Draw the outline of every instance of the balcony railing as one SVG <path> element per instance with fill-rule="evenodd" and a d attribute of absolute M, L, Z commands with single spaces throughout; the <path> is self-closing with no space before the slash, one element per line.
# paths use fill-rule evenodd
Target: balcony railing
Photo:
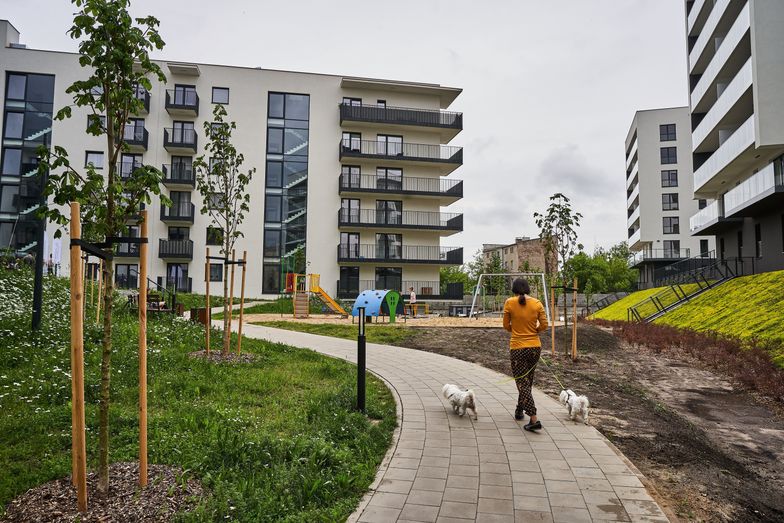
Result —
<path fill-rule="evenodd" d="M 694 232 L 702 228 L 706 225 L 723 217 L 724 215 L 721 209 L 720 200 L 716 200 L 708 205 L 690 218 L 690 232 Z"/>
<path fill-rule="evenodd" d="M 347 157 L 370 158 L 379 159 L 446 163 L 461 165 L 463 161 L 463 151 L 461 147 L 432 144 L 401 143 L 366 140 L 344 139 L 339 144 L 340 158 Z"/>
<path fill-rule="evenodd" d="M 780 169 L 776 174 L 776 163 L 771 163 L 763 169 L 752 176 L 728 192 L 724 195 L 725 209 L 726 216 L 731 216 L 741 211 L 750 205 L 771 194 L 784 191 L 784 169 Z"/>
<path fill-rule="evenodd" d="M 193 240 L 177 240 L 159 239 L 159 258 L 168 258 L 189 259 L 193 258 Z"/>
<path fill-rule="evenodd" d="M 340 122 L 347 121 L 369 122 L 390 124 L 462 129 L 462 113 L 423 109 L 385 106 L 340 104 Z"/>
<path fill-rule="evenodd" d="M 734 160 L 750 147 L 754 146 L 756 133 L 755 134 L 754 115 L 752 115 L 737 129 L 734 132 L 707 160 L 694 171 L 694 191 L 697 192 L 716 175 L 723 170 Z"/>
<path fill-rule="evenodd" d="M 463 299 L 463 284 L 446 284 L 446 292 L 440 293 L 440 285 L 439 281 L 406 281 L 406 280 L 394 282 L 378 282 L 374 280 L 354 280 L 352 281 L 337 281 L 337 290 L 338 298 L 343 299 L 351 299 L 356 298 L 359 293 L 368 290 L 382 289 L 393 290 L 402 293 L 404 301 L 408 299 L 408 295 L 409 289 L 413 287 L 418 300 L 431 299 Z"/>
<path fill-rule="evenodd" d="M 195 209 L 194 204 L 190 203 L 183 203 L 181 204 L 175 204 L 170 207 L 167 207 L 163 205 L 161 207 L 160 217 L 161 221 L 194 223 Z"/>
<path fill-rule="evenodd" d="M 414 263 L 463 264 L 463 249 L 458 247 L 398 245 L 352 244 L 339 244 L 338 249 L 338 262 L 378 262 L 394 261 Z"/>
<path fill-rule="evenodd" d="M 458 198 L 463 198 L 463 184 L 462 180 L 439 178 L 430 178 L 408 177 L 393 178 L 367 174 L 340 174 L 340 192 L 356 192 L 389 193 L 446 196 Z"/>
<path fill-rule="evenodd" d="M 678 260 L 688 258 L 690 257 L 690 249 L 686 248 L 684 249 L 650 249 L 633 253 L 633 254 L 629 261 L 629 266 L 635 266 L 645 261 L 657 260 Z"/>
<path fill-rule="evenodd" d="M 164 185 L 170 186 L 177 185 L 188 185 L 195 188 L 195 178 L 193 169 L 191 165 L 179 164 L 164 164 L 162 171 L 164 176 L 163 181 Z"/>
<path fill-rule="evenodd" d="M 199 111 L 199 98 L 196 90 L 179 90 L 171 89 L 166 91 L 165 102 L 165 106 L 168 112 L 177 114 L 188 113 L 198 117 Z"/>
<path fill-rule="evenodd" d="M 747 62 L 744 64 L 694 130 L 692 136 L 693 150 L 696 151 L 713 131 L 717 128 L 723 119 L 738 102 L 746 92 L 751 90 L 753 78 L 752 69 L 752 60 L 750 57 Z"/>
<path fill-rule="evenodd" d="M 143 104 L 143 108 L 142 113 L 149 113 L 150 107 L 150 99 L 151 97 L 149 92 L 144 88 L 138 85 L 134 90 L 134 94 L 135 98 L 141 100 Z"/>
<path fill-rule="evenodd" d="M 197 149 L 197 133 L 194 129 L 164 128 L 164 147 L 168 150 L 173 150 L 177 151 L 182 150 L 195 153 Z"/>
<path fill-rule="evenodd" d="M 702 56 L 705 50 L 709 47 L 709 43 L 714 42 L 714 33 L 718 24 L 728 7 L 730 0 L 717 0 L 702 29 L 694 45 L 689 54 L 689 72 L 694 73 L 695 66 Z"/>
<path fill-rule="evenodd" d="M 127 257 L 134 258 L 139 257 L 139 244 L 133 243 L 118 243 L 115 249 L 115 257 Z"/>
<path fill-rule="evenodd" d="M 639 242 L 640 242 L 641 238 L 641 228 L 637 228 L 633 233 L 629 234 L 628 244 L 629 246 L 633 246 Z"/>
<path fill-rule="evenodd" d="M 632 226 L 640 217 L 640 206 L 638 206 L 630 212 L 627 209 L 627 226 Z"/>
<path fill-rule="evenodd" d="M 138 126 L 126 125 L 124 129 L 123 136 L 124 142 L 131 148 L 137 148 L 147 150 L 148 144 L 148 131 L 142 126 Z"/>
<path fill-rule="evenodd" d="M 338 213 L 339 225 L 368 226 L 383 227 L 462 231 L 463 227 L 463 214 L 422 211 L 390 211 L 367 209 L 352 211 L 341 209 Z"/>

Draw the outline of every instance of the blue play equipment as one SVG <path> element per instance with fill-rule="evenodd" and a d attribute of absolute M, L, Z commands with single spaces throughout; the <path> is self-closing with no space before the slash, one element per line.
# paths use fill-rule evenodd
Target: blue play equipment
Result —
<path fill-rule="evenodd" d="M 367 290 L 359 294 L 354 303 L 352 310 L 352 316 L 355 317 L 359 316 L 359 307 L 365 307 L 365 316 L 377 317 L 384 316 L 388 316 L 391 324 L 395 322 L 395 315 L 404 313 L 403 304 L 399 293 L 393 290 Z"/>

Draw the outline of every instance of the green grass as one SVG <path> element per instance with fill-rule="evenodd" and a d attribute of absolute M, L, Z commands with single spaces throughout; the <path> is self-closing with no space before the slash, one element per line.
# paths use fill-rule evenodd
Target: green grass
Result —
<path fill-rule="evenodd" d="M 626 321 L 628 308 L 667 288 L 665 287 L 659 287 L 639 291 L 632 293 L 604 308 L 598 311 L 591 316 L 592 319 L 601 319 L 610 321 L 617 320 Z"/>
<path fill-rule="evenodd" d="M 354 340 L 357 338 L 357 325 L 343 325 L 304 323 L 289 321 L 268 321 L 266 322 L 258 322 L 254 324 L 301 332 Z M 403 326 L 381 325 L 366 324 L 366 342 L 393 345 L 399 344 L 414 336 L 414 332 Z"/>
<path fill-rule="evenodd" d="M 375 377 L 368 375 L 368 417 L 352 411 L 356 375 L 355 366 L 313 352 L 246 338 L 242 348 L 257 355 L 256 363 L 243 365 L 218 365 L 188 358 L 188 352 L 202 348 L 202 328 L 171 315 L 159 315 L 149 322 L 149 461 L 180 466 L 202 482 L 208 494 L 194 511 L 179 518 L 184 521 L 275 521 L 296 522 L 345 520 L 373 479 L 377 467 L 387 449 L 395 423 L 395 406 L 390 391 Z M 29 330 L 32 279 L 29 271 L 0 272 L 0 337 L 3 349 L 0 371 L 0 516 L 9 501 L 33 486 L 70 474 L 70 389 L 68 281 L 47 277 L 45 283 L 42 331 L 32 336 Z M 128 313 L 116 314 L 112 366 L 111 461 L 136 461 L 138 448 L 136 319 Z M 95 468 L 97 461 L 97 416 L 100 329 L 89 321 L 85 327 L 85 385 L 88 467 Z M 221 336 L 213 335 L 216 349 Z"/>
<path fill-rule="evenodd" d="M 206 304 L 206 298 L 204 294 L 184 293 L 177 292 L 177 302 L 183 304 L 186 312 L 193 308 L 203 308 Z M 210 298 L 210 308 L 223 306 L 224 302 L 222 294 L 220 295 L 215 295 L 211 293 Z M 241 298 L 235 296 L 232 303 L 239 304 Z M 246 302 L 250 300 L 246 297 Z"/>
<path fill-rule="evenodd" d="M 746 340 L 754 339 L 768 346 L 777 365 L 784 368 L 784 330 L 782 324 L 784 305 L 784 270 L 736 278 L 704 293 L 656 320 L 659 323 L 699 331 L 712 331 L 723 335 Z"/>

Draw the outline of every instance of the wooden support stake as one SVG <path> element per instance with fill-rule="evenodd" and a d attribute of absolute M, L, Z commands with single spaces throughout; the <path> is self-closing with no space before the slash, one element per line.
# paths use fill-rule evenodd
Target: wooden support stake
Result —
<path fill-rule="evenodd" d="M 88 256 L 84 256 L 80 264 L 80 271 L 81 269 L 80 279 L 82 282 L 82 288 L 85 289 L 86 287 L 87 264 L 88 260 Z M 86 297 L 86 293 L 82 302 L 82 310 L 83 318 L 86 317 L 86 306 L 87 302 Z"/>
<path fill-rule="evenodd" d="M 89 258 L 90 257 L 86 257 L 85 260 L 85 271 L 90 279 L 91 294 L 90 295 L 90 306 L 93 306 L 94 302 L 94 298 L 95 284 L 94 274 L 91 274 L 86 270 L 88 266 L 87 262 Z"/>
<path fill-rule="evenodd" d="M 103 269 L 104 263 L 101 259 L 99 264 L 98 283 L 98 291 L 96 313 L 96 324 L 100 323 L 100 317 L 102 301 L 103 283 Z"/>
<path fill-rule="evenodd" d="M 206 249 L 205 276 L 205 305 L 206 309 L 205 314 L 205 322 L 206 326 L 205 330 L 206 354 L 209 355 L 210 351 L 210 331 L 211 327 L 210 322 L 211 318 L 210 309 L 210 296 L 209 292 L 210 280 L 210 251 L 208 246 Z"/>
<path fill-rule="evenodd" d="M 77 245 L 71 245 L 70 250 L 70 264 L 71 272 L 70 276 L 71 294 L 70 306 L 71 322 L 71 359 L 72 391 L 72 469 L 77 492 L 77 504 L 79 512 L 87 512 L 86 459 L 84 392 L 84 372 L 83 315 L 82 302 L 84 298 L 81 265 L 81 248 Z M 79 202 L 71 202 L 70 239 L 81 239 L 80 207 Z"/>
<path fill-rule="evenodd" d="M 240 310 L 239 317 L 238 335 L 237 350 L 237 355 L 241 354 L 242 334 L 243 323 L 244 307 L 245 286 L 246 278 L 247 251 L 243 251 L 243 258 L 241 282 Z"/>
<path fill-rule="evenodd" d="M 574 278 L 573 285 L 573 316 L 572 335 L 571 354 L 572 360 L 577 360 L 577 290 L 578 282 L 577 278 Z"/>
<path fill-rule="evenodd" d="M 139 435 L 139 484 L 141 488 L 147 486 L 148 480 L 147 420 L 147 275 L 148 271 L 147 266 L 148 243 L 140 243 L 139 248 L 139 303 L 138 307 L 139 315 Z M 141 210 L 140 239 L 148 239 L 148 210 Z"/>
<path fill-rule="evenodd" d="M 555 324 L 557 312 L 556 313 L 557 305 L 555 302 L 555 291 L 553 287 L 551 287 L 550 292 L 551 315 L 552 319 L 551 324 L 551 352 L 554 357 L 555 354 Z"/>
<path fill-rule="evenodd" d="M 228 307 L 229 323 L 229 329 L 231 328 L 233 309 L 234 284 L 235 270 L 235 251 L 236 250 L 232 249 L 231 258 L 231 267 L 229 303 Z M 229 334 L 229 351 L 230 349 L 230 332 Z"/>

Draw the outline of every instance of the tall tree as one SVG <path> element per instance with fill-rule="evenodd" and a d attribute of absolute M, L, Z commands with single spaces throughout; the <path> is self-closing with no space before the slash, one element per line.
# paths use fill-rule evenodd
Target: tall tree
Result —
<path fill-rule="evenodd" d="M 151 194 L 160 194 L 161 171 L 150 166 L 140 166 L 126 175 L 118 176 L 117 167 L 121 152 L 128 149 L 125 130 L 130 118 L 143 110 L 143 102 L 136 96 L 139 89 L 151 90 L 151 77 L 165 83 L 166 78 L 158 65 L 150 60 L 149 51 L 163 49 L 164 43 L 157 30 L 160 21 L 153 17 L 132 18 L 128 12 L 129 0 L 71 0 L 78 10 L 68 33 L 71 38 L 79 41 L 79 63 L 90 75 L 85 79 L 74 82 L 65 92 L 73 96 L 73 106 L 89 110 L 87 133 L 105 137 L 107 155 L 102 175 L 90 164 L 81 172 L 72 165 L 64 148 L 56 145 L 53 151 L 40 149 L 39 173 L 50 172 L 44 194 L 59 206 L 75 201 L 83 203 L 82 221 L 89 225 L 87 235 L 92 238 L 106 239 L 119 236 L 129 221 L 137 217 L 142 204 L 149 203 Z M 108 490 L 109 419 L 112 336 L 113 263 L 109 260 L 104 264 L 102 277 L 105 284 L 99 412 L 99 492 L 106 494 Z M 60 211 L 62 207 L 50 206 L 43 211 L 47 218 L 61 225 L 68 224 L 69 218 Z M 64 120 L 71 117 L 72 105 L 58 111 L 54 120 Z M 169 199 L 162 197 L 164 204 Z"/>
<path fill-rule="evenodd" d="M 557 269 L 562 281 L 566 282 L 571 276 L 565 262 L 583 247 L 577 241 L 577 233 L 582 215 L 572 209 L 570 199 L 561 193 L 556 193 L 549 198 L 550 204 L 544 213 L 534 212 L 535 223 L 540 230 L 540 236 L 543 240 L 547 256 L 555 254 L 557 258 Z"/>
<path fill-rule="evenodd" d="M 227 113 L 223 105 L 217 104 L 213 110 L 213 122 L 204 122 L 204 129 L 208 143 L 206 147 L 209 157 L 201 156 L 194 162 L 198 190 L 202 197 L 201 213 L 209 216 L 215 228 L 221 231 L 222 242 L 220 251 L 226 261 L 235 247 L 236 240 L 244 235 L 239 228 L 249 210 L 250 195 L 247 191 L 247 187 L 256 171 L 255 167 L 243 172 L 244 155 L 238 152 L 232 142 L 232 133 L 236 128 L 236 122 L 226 122 Z M 224 313 L 223 354 L 228 355 L 230 348 L 230 329 L 228 271 L 224 270 L 223 281 Z M 229 268 L 225 262 L 224 267 Z"/>

